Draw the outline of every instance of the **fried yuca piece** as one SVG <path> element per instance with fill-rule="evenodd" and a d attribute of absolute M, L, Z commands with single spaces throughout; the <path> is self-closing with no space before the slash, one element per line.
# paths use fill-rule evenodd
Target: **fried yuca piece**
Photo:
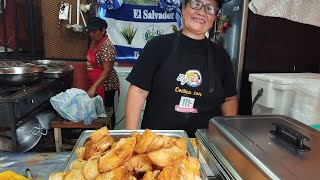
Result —
<path fill-rule="evenodd" d="M 93 149 L 97 149 L 97 151 L 102 152 L 104 152 L 111 148 L 111 147 L 114 142 L 113 138 L 110 136 L 104 136 L 100 139 L 99 140 L 99 141 L 93 144 Z"/>
<path fill-rule="evenodd" d="M 166 136 L 162 136 L 163 139 L 164 137 L 164 142 L 165 140 L 163 148 L 168 148 L 174 146 L 176 141 L 179 139 L 177 138 Z"/>
<path fill-rule="evenodd" d="M 186 156 L 179 165 L 180 168 L 184 169 L 188 169 L 194 174 L 198 176 L 200 176 L 200 161 L 196 158 L 188 156 Z"/>
<path fill-rule="evenodd" d="M 162 148 L 168 148 L 173 146 L 177 144 L 174 143 L 179 139 L 176 138 L 163 135 L 157 135 L 155 139 L 153 141 L 149 147 L 146 152 L 147 153 L 158 150 Z"/>
<path fill-rule="evenodd" d="M 138 142 L 141 136 L 139 132 L 137 131 L 133 131 L 130 135 L 130 137 L 136 137 L 137 142 Z"/>
<path fill-rule="evenodd" d="M 135 153 L 140 154 L 145 154 L 151 144 L 157 136 L 157 135 L 150 130 L 148 129 L 146 129 L 141 137 L 140 137 L 134 150 Z"/>
<path fill-rule="evenodd" d="M 93 142 L 90 140 L 86 142 L 84 146 L 85 147 L 85 151 L 83 155 L 83 158 L 81 159 L 88 160 L 91 156 L 91 155 L 99 151 L 95 148 L 94 147 Z"/>
<path fill-rule="evenodd" d="M 179 169 L 179 175 L 180 179 L 187 180 L 201 180 L 200 176 L 197 175 L 193 173 L 190 169 L 180 168 Z"/>
<path fill-rule="evenodd" d="M 64 178 L 64 180 L 86 180 L 86 179 L 82 173 L 82 168 L 72 168 L 70 172 L 68 172 Z"/>
<path fill-rule="evenodd" d="M 164 138 L 161 137 L 163 136 L 156 136 L 156 137 L 150 145 L 146 151 L 146 153 L 147 153 L 158 150 L 162 148 L 163 148 L 165 140 L 164 142 Z"/>
<path fill-rule="evenodd" d="M 79 159 L 83 159 L 85 152 L 85 147 L 83 146 L 81 147 L 77 147 L 75 151 L 76 153 L 76 158 Z"/>
<path fill-rule="evenodd" d="M 157 178 L 159 180 L 179 180 L 180 178 L 179 168 L 176 166 L 166 166 L 168 167 L 164 167 L 162 171 L 160 173 Z"/>
<path fill-rule="evenodd" d="M 132 138 L 121 138 L 120 140 L 115 147 L 107 152 L 101 157 L 100 158 L 98 164 L 98 169 L 100 173 L 104 173 L 112 170 L 120 166 L 124 165 L 125 162 L 132 156 L 134 147 L 135 147 L 136 142 L 136 138 L 134 137 L 130 137 Z"/>
<path fill-rule="evenodd" d="M 127 170 L 132 173 L 137 175 L 141 173 L 147 172 L 148 171 L 152 171 L 153 169 L 152 161 L 149 159 L 147 154 L 139 154 L 141 155 L 132 156 L 124 165 Z"/>
<path fill-rule="evenodd" d="M 56 173 L 51 173 L 49 177 L 49 180 L 63 180 L 65 176 L 67 173 L 65 172 L 60 172 Z"/>
<path fill-rule="evenodd" d="M 124 164 L 125 163 L 125 159 L 119 157 L 114 151 L 111 150 L 107 152 L 101 157 L 100 158 L 98 164 L 98 169 L 100 173 L 104 173 L 116 168 Z"/>
<path fill-rule="evenodd" d="M 176 146 L 173 146 L 169 148 L 163 148 L 159 150 L 148 153 L 148 156 L 149 158 L 153 163 L 154 164 L 158 166 L 163 167 L 171 165 L 180 163 L 183 159 L 185 155 L 183 150 Z"/>
<path fill-rule="evenodd" d="M 98 170 L 98 165 L 99 157 L 95 157 L 91 158 L 87 161 L 82 170 L 82 173 L 87 180 L 92 180 L 97 176 L 100 174 Z"/>
<path fill-rule="evenodd" d="M 129 173 L 128 172 L 126 179 L 127 180 L 137 180 L 137 178 Z"/>
<path fill-rule="evenodd" d="M 108 129 L 107 127 L 103 127 L 97 130 L 91 134 L 90 135 L 90 139 L 93 143 L 97 143 L 102 137 L 106 136 L 110 136 L 109 131 L 108 133 Z"/>
<path fill-rule="evenodd" d="M 158 176 L 159 175 L 161 171 L 160 170 L 156 170 L 154 171 L 147 171 L 142 178 L 142 180 L 157 180 Z"/>
<path fill-rule="evenodd" d="M 73 169 L 82 169 L 86 163 L 88 161 L 86 161 L 82 159 L 76 159 L 70 163 L 70 170 Z"/>
<path fill-rule="evenodd" d="M 125 167 L 123 166 L 119 166 L 121 167 L 116 168 L 113 170 L 109 172 L 106 172 L 97 176 L 95 179 L 96 180 L 126 180 L 128 176 L 129 176 L 127 171 Z"/>
<path fill-rule="evenodd" d="M 124 158 L 128 156 L 128 155 L 132 155 L 133 152 L 136 145 L 136 138 L 134 137 L 131 137 L 127 138 L 121 138 L 117 143 L 117 144 L 112 150 L 116 152 L 116 153 L 119 157 Z"/>
<path fill-rule="evenodd" d="M 187 153 L 187 142 L 185 138 L 179 138 L 176 142 L 175 140 L 175 145 L 182 150 L 183 150 L 183 154 L 186 155 Z"/>

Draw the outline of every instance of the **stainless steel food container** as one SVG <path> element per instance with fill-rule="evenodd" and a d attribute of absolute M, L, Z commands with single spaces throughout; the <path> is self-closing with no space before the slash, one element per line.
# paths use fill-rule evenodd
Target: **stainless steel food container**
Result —
<path fill-rule="evenodd" d="M 187 142 L 187 145 L 188 155 L 195 157 L 197 157 L 196 153 L 185 131 L 181 130 L 151 130 L 155 133 L 159 135 L 164 135 L 174 137 L 182 138 L 186 138 Z M 74 147 L 73 151 L 72 151 L 70 156 L 66 163 L 64 165 L 61 171 L 68 171 L 70 166 L 71 162 L 76 159 L 75 149 L 78 147 L 84 146 L 84 144 L 91 133 L 95 132 L 95 130 L 85 130 L 87 131 L 83 131 Z M 143 130 L 109 130 L 109 133 L 114 139 L 116 141 L 120 140 L 122 138 L 126 138 L 130 136 L 130 135 L 133 131 L 137 131 L 141 134 L 145 131 Z M 200 175 L 202 180 L 207 180 L 208 178 L 205 173 L 203 166 L 200 163 Z"/>
<path fill-rule="evenodd" d="M 224 179 L 319 179 L 320 155 L 320 132 L 287 116 L 273 115 L 261 115 L 259 116 L 216 117 L 211 119 L 209 124 L 208 129 L 197 130 L 196 137 L 199 143 L 199 150 L 203 155 L 211 168 L 217 170 L 218 175 Z"/>

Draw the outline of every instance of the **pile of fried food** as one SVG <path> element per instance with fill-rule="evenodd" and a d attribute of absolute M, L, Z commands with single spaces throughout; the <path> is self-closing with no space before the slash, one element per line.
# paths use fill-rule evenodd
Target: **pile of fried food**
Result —
<path fill-rule="evenodd" d="M 114 140 L 110 135 L 107 128 L 104 127 L 99 129 L 90 135 L 90 139 L 86 141 L 85 145 L 76 149 L 76 158 L 70 165 L 70 172 L 64 172 L 52 173 L 49 178 L 49 180 L 131 180 L 196 180 L 200 179 L 200 163 L 198 159 L 187 155 L 187 143 L 185 138 L 179 138 L 162 135 L 158 135 L 147 128 L 142 135 L 134 130 L 128 138 L 122 138 L 115 143 Z"/>

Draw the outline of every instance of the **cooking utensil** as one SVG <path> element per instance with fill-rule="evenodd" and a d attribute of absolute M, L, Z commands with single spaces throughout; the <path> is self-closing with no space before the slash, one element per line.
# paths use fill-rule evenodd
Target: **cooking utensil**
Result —
<path fill-rule="evenodd" d="M 77 15 L 76 13 L 77 17 L 76 15 L 77 20 L 76 18 L 77 22 L 76 20 L 77 25 L 79 25 L 80 19 L 79 15 L 80 17 L 80 0 L 77 0 L 77 4 L 76 9 L 77 7 L 76 11 L 77 9 Z"/>
<path fill-rule="evenodd" d="M 71 25 L 72 21 L 71 18 L 72 20 L 72 13 L 71 15 L 72 11 L 72 4 L 70 4 L 69 7 L 69 22 L 66 26 L 67 29 L 72 29 L 72 23 Z"/>
<path fill-rule="evenodd" d="M 33 83 L 42 80 L 44 71 L 46 70 L 46 68 L 40 67 L 7 67 L 5 68 L 0 68 L 0 84 L 11 85 L 23 85 Z"/>
<path fill-rule="evenodd" d="M 83 26 L 82 26 L 78 24 L 74 24 L 73 26 L 72 24 L 72 28 L 74 32 L 83 32 Z"/>
<path fill-rule="evenodd" d="M 83 27 L 85 26 L 80 25 L 80 10 L 81 12 L 80 7 L 80 0 L 77 0 L 77 5 L 76 9 L 77 11 L 77 15 L 76 13 L 77 17 L 76 24 L 72 25 L 72 30 L 75 32 L 83 32 Z"/>
<path fill-rule="evenodd" d="M 44 134 L 40 123 L 37 118 L 33 117 L 28 117 L 23 120 L 24 121 L 19 121 L 17 126 L 18 128 L 16 129 L 17 139 L 20 146 L 20 149 L 18 149 L 22 152 L 25 152 L 29 150 L 35 146 L 39 141 L 40 140 L 42 135 L 46 135 L 47 133 L 47 129 Z"/>
<path fill-rule="evenodd" d="M 62 68 L 66 66 L 67 64 L 68 63 L 64 61 L 52 60 L 33 60 L 35 61 L 31 61 L 31 63 L 39 66 L 39 65 L 41 66 L 45 66 L 47 68 L 51 68 L 60 67 L 58 68 L 62 67 Z"/>
<path fill-rule="evenodd" d="M 88 4 L 81 4 L 80 7 L 81 11 L 85 13 L 89 11 L 90 9 L 90 7 L 92 3 Z"/>
<path fill-rule="evenodd" d="M 28 167 L 25 172 L 25 177 L 28 178 L 32 179 L 32 174 L 30 169 Z"/>
<path fill-rule="evenodd" d="M 87 25 L 85 19 L 83 15 L 82 11 L 80 11 L 81 17 L 83 21 L 85 28 Z"/>

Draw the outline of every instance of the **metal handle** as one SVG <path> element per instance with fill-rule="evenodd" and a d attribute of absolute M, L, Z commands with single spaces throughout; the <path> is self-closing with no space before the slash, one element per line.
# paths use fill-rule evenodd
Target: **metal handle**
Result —
<path fill-rule="evenodd" d="M 277 122 L 273 122 L 272 125 L 276 126 L 276 130 L 270 130 L 269 132 L 273 135 L 280 138 L 281 141 L 285 143 L 291 147 L 296 150 L 303 151 L 310 151 L 311 149 L 302 143 L 305 141 L 310 141 L 310 139 L 301 133 L 291 128 L 285 124 L 282 124 Z"/>
<path fill-rule="evenodd" d="M 48 131 L 48 129 L 44 128 L 34 127 L 31 132 L 33 135 L 38 135 L 40 132 L 41 130 L 41 136 L 42 135 L 47 135 Z M 42 132 L 44 129 L 45 131 L 45 133 Z M 34 131 L 37 130 L 36 132 Z"/>
<path fill-rule="evenodd" d="M 33 130 L 32 128 L 31 132 L 33 135 L 38 135 L 41 130 L 41 128 L 37 127 L 33 127 Z"/>

